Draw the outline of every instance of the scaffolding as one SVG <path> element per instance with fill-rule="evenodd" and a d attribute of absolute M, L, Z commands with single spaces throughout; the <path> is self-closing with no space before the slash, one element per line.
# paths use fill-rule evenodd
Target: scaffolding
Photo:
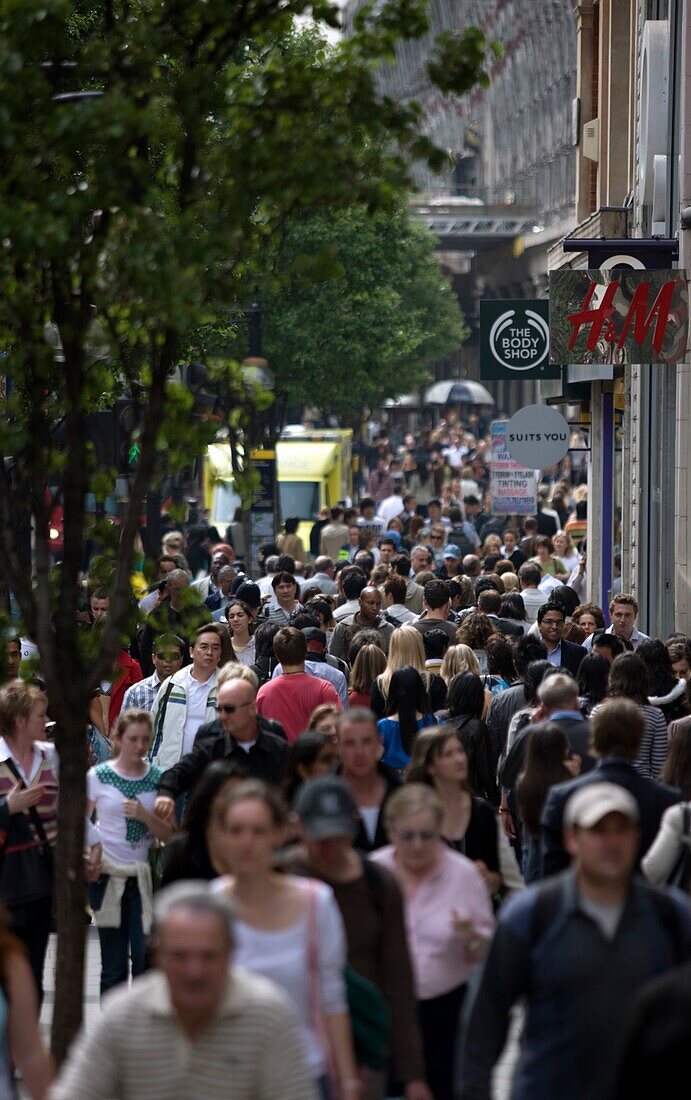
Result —
<path fill-rule="evenodd" d="M 411 172 L 422 201 L 456 196 L 491 206 L 519 206 L 536 225 L 557 223 L 573 216 L 575 188 L 575 143 L 573 109 L 576 93 L 576 28 L 572 0 L 430 0 L 430 33 L 423 39 L 398 45 L 395 62 L 380 69 L 378 77 L 382 91 L 398 101 L 416 100 L 423 108 L 422 130 L 440 147 L 450 152 L 453 166 L 446 174 L 434 175 L 425 165 L 413 164 Z M 480 26 L 489 40 L 502 43 L 503 57 L 492 64 L 488 89 L 478 87 L 462 98 L 445 96 L 431 86 L 425 70 L 434 39 L 440 32 L 459 30 L 470 25 Z M 346 35 L 362 0 L 351 0 L 343 12 Z"/>

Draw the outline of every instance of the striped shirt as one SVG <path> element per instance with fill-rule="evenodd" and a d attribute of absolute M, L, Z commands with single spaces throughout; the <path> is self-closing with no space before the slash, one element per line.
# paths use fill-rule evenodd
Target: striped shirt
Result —
<path fill-rule="evenodd" d="M 35 741 L 33 746 L 34 756 L 30 773 L 25 773 L 17 760 L 12 759 L 26 786 L 30 788 L 44 786 L 44 792 L 36 807 L 49 844 L 54 845 L 57 838 L 57 808 L 59 760 L 56 748 L 52 742 Z M 17 779 L 8 766 L 7 761 L 12 755 L 9 747 L 4 738 L 0 738 L 0 796 L 6 796 L 16 785 Z"/>
<path fill-rule="evenodd" d="M 154 701 L 163 682 L 155 671 L 151 676 L 130 686 L 124 694 L 121 711 L 134 708 L 152 711 Z"/>
<path fill-rule="evenodd" d="M 233 966 L 223 1002 L 214 1018 L 192 1041 L 180 1030 L 164 975 L 154 971 L 134 980 L 131 988 L 117 988 L 104 1002 L 102 1014 L 86 1035 L 82 1031 L 50 1095 L 50 1100 L 271 1100 L 316 1100 L 315 1088 L 304 1064 L 295 1013 L 285 994 L 274 983 Z"/>

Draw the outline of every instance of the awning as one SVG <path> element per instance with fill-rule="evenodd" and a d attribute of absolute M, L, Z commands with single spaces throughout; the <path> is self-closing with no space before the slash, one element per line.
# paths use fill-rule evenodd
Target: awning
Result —
<path fill-rule="evenodd" d="M 412 408 L 419 407 L 420 403 L 419 395 L 415 394 L 407 394 L 387 399 L 384 403 L 384 408 Z"/>
<path fill-rule="evenodd" d="M 468 404 L 493 406 L 495 402 L 493 397 L 485 387 L 478 382 L 469 380 L 443 380 L 435 383 L 425 391 L 425 404 L 436 404 L 440 405 L 464 403 Z"/>

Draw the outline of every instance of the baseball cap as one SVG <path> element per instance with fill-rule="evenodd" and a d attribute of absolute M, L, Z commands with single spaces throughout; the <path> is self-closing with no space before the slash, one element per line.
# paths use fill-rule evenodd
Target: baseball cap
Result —
<path fill-rule="evenodd" d="M 341 778 L 330 776 L 325 776 L 320 778 L 307 781 L 299 790 L 294 806 L 306 835 L 311 839 L 317 840 L 340 836 L 356 837 L 359 827 L 359 818 L 356 804 L 349 788 Z"/>
<path fill-rule="evenodd" d="M 250 607 L 255 608 L 260 607 L 262 602 L 261 591 L 258 585 L 253 582 L 244 579 L 235 592 L 235 596 L 239 599 L 247 603 Z"/>
<path fill-rule="evenodd" d="M 455 544 L 449 544 L 444 547 L 442 557 L 446 558 L 460 559 L 462 555 L 459 547 Z"/>
<path fill-rule="evenodd" d="M 617 784 L 605 782 L 597 782 L 584 785 L 571 796 L 566 805 L 564 815 L 564 825 L 568 827 L 577 826 L 588 829 L 594 827 L 609 813 L 621 813 L 635 823 L 639 822 L 639 809 L 636 800 L 626 789 Z"/>
<path fill-rule="evenodd" d="M 307 641 L 309 648 L 318 648 L 325 649 L 327 642 L 327 638 L 325 632 L 316 627 L 306 627 L 301 630 Z"/>

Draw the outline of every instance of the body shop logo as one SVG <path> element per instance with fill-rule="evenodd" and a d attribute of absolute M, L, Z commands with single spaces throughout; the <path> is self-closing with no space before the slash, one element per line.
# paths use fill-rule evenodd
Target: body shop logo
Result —
<path fill-rule="evenodd" d="M 547 361 L 549 350 L 549 327 L 545 319 L 536 312 L 530 309 L 519 311 L 511 308 L 496 318 L 490 330 L 489 339 L 490 351 L 498 363 L 504 368 L 519 372 L 533 370 Z"/>

